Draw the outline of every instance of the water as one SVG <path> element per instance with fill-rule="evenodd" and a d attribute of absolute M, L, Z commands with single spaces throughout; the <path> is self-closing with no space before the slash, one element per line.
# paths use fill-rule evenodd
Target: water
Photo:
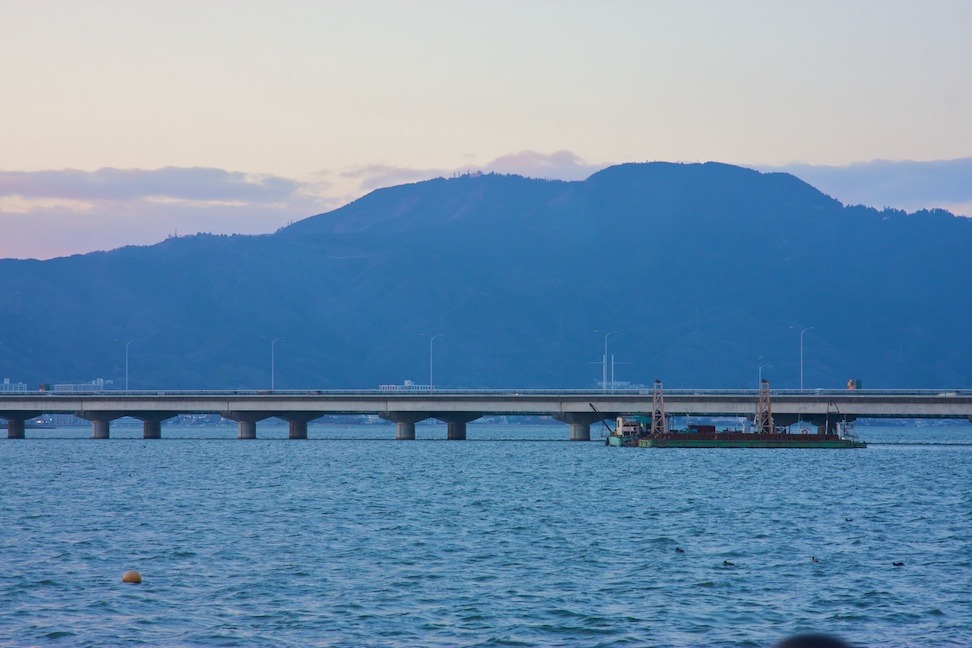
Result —
<path fill-rule="evenodd" d="M 828 631 L 862 646 L 972 646 L 972 427 L 858 429 L 872 445 L 865 450 L 638 450 L 567 442 L 565 426 L 471 425 L 467 442 L 446 442 L 444 426 L 419 426 L 415 442 L 394 442 L 392 426 L 312 426 L 309 441 L 285 441 L 286 428 L 260 426 L 261 441 L 236 442 L 234 428 L 163 428 L 163 441 L 140 441 L 140 428 L 112 427 L 112 441 L 91 441 L 88 430 L 29 431 L 27 441 L 0 441 L 0 645 L 81 646 L 133 645 L 200 646 L 767 646 L 795 632 Z M 142 585 L 123 585 L 120 574 L 133 567 L 143 574 Z"/>

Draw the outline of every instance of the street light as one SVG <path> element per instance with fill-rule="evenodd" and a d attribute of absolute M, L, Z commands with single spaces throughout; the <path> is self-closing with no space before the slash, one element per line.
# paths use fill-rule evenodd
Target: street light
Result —
<path fill-rule="evenodd" d="M 804 382 L 803 378 L 804 372 L 803 368 L 804 366 L 803 337 L 806 332 L 815 328 L 813 327 L 807 327 L 800 330 L 800 390 L 803 390 L 804 386 Z M 790 328 L 795 330 L 799 328 L 795 326 L 790 326 Z"/>
<path fill-rule="evenodd" d="M 433 343 L 435 339 L 445 334 L 439 333 L 434 335 L 429 336 L 429 389 L 432 390 L 433 388 Z M 428 335 L 422 332 L 421 336 L 426 336 Z"/>
<path fill-rule="evenodd" d="M 761 385 L 762 381 L 762 368 L 769 368 L 774 365 L 768 364 L 762 364 L 763 357 L 761 355 L 758 359 L 759 362 L 758 367 L 758 378 L 757 387 Z"/>
<path fill-rule="evenodd" d="M 613 334 L 619 333 L 619 331 L 615 330 L 606 334 L 604 338 L 604 353 L 602 359 L 602 391 L 606 392 L 608 379 L 607 373 L 608 351 L 608 338 Z M 613 383 L 612 388 L 613 390 Z"/>
<path fill-rule="evenodd" d="M 271 344 L 271 391 L 275 391 L 275 344 L 279 341 L 285 339 L 284 337 L 277 337 L 272 339 Z"/>
<path fill-rule="evenodd" d="M 125 388 L 126 394 L 129 390 L 129 348 L 131 344 L 140 341 L 136 339 L 126 341 L 125 350 Z"/>

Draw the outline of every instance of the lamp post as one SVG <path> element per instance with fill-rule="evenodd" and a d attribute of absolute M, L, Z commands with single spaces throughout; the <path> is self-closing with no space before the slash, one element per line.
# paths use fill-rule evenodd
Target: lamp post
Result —
<path fill-rule="evenodd" d="M 136 339 L 126 341 L 125 350 L 125 392 L 127 393 L 129 390 L 129 348 L 131 344 L 140 341 Z"/>
<path fill-rule="evenodd" d="M 800 330 L 800 390 L 804 390 L 804 354 L 803 337 L 806 332 L 815 328 L 813 327 L 807 327 Z M 790 328 L 795 330 L 800 327 L 790 326 Z"/>
<path fill-rule="evenodd" d="M 607 392 L 608 375 L 607 373 L 608 355 L 608 339 L 613 334 L 619 333 L 619 331 L 615 330 L 607 333 L 604 338 L 604 353 L 602 359 L 602 391 Z"/>
<path fill-rule="evenodd" d="M 432 390 L 434 385 L 433 380 L 433 344 L 435 339 L 444 335 L 442 332 L 437 334 L 429 336 L 429 389 Z M 423 333 L 423 336 L 428 335 Z"/>
<path fill-rule="evenodd" d="M 758 365 L 758 376 L 757 389 L 761 385 L 762 381 L 762 372 L 763 368 L 769 368 L 774 365 L 768 364 L 762 364 L 763 357 L 761 355 L 758 359 L 759 364 Z"/>
<path fill-rule="evenodd" d="M 279 341 L 285 339 L 284 337 L 277 337 L 272 339 L 271 344 L 271 391 L 275 391 L 275 344 Z"/>

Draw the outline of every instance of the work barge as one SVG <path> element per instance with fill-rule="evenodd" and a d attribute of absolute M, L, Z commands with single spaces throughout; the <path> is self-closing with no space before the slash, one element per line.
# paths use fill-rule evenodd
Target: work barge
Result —
<path fill-rule="evenodd" d="M 703 424 L 688 424 L 682 429 L 671 429 L 671 419 L 666 412 L 662 382 L 656 379 L 652 393 L 652 406 L 650 414 L 617 417 L 615 428 L 606 439 L 606 445 L 620 447 L 665 448 L 816 448 L 839 449 L 865 448 L 867 444 L 856 437 L 852 421 L 841 415 L 835 404 L 832 413 L 829 403 L 826 418 L 817 427 L 815 433 L 803 431 L 793 433 L 786 427 L 777 427 L 773 418 L 769 382 L 761 380 L 751 430 L 737 429 L 717 430 L 715 425 Z"/>

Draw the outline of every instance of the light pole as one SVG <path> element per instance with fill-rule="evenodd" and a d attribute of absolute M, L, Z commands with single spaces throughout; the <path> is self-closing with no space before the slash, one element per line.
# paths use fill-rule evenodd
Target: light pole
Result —
<path fill-rule="evenodd" d="M 608 355 L 608 339 L 613 334 L 619 333 L 619 331 L 615 330 L 607 333 L 604 338 L 604 353 L 602 359 L 602 391 L 607 392 L 608 377 L 607 373 Z"/>
<path fill-rule="evenodd" d="M 757 389 L 761 385 L 762 381 L 762 368 L 769 368 L 774 365 L 768 364 L 762 364 L 763 357 L 761 355 L 758 359 L 759 364 L 758 365 L 758 376 Z"/>
<path fill-rule="evenodd" d="M 437 334 L 429 336 L 429 389 L 432 390 L 433 388 L 433 344 L 435 339 L 439 337 L 444 335 L 442 332 Z M 428 335 L 423 333 L 422 335 L 424 336 Z"/>
<path fill-rule="evenodd" d="M 125 349 L 125 388 L 126 394 L 129 390 L 129 348 L 132 343 L 138 342 L 137 338 L 126 342 Z"/>
<path fill-rule="evenodd" d="M 804 382 L 803 378 L 804 374 L 804 354 L 803 337 L 806 332 L 815 328 L 813 327 L 807 327 L 800 330 L 800 390 L 804 390 Z M 790 326 L 790 328 L 795 330 L 800 327 Z"/>
<path fill-rule="evenodd" d="M 271 344 L 271 391 L 275 391 L 275 344 L 279 341 L 285 339 L 284 337 L 277 337 L 272 339 Z"/>

